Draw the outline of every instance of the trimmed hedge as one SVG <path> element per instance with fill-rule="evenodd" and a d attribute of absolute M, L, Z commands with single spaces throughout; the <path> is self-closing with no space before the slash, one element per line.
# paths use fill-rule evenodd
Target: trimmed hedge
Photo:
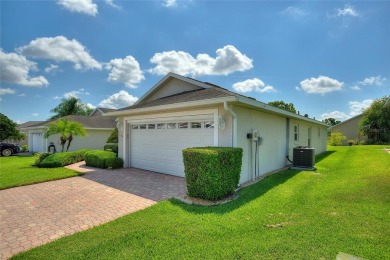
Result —
<path fill-rule="evenodd" d="M 115 153 L 116 154 L 118 154 L 118 143 L 106 143 L 104 146 L 104 151 L 111 151 Z"/>
<path fill-rule="evenodd" d="M 97 150 L 93 150 L 86 153 L 85 157 L 86 165 L 99 168 L 110 168 L 115 169 L 124 167 L 123 166 L 123 161 L 121 158 L 117 158 L 115 152 Z"/>
<path fill-rule="evenodd" d="M 243 151 L 242 148 L 220 147 L 198 147 L 194 148 L 189 148 L 182 150 L 183 154 L 186 180 L 188 193 L 189 196 L 210 200 L 217 200 L 225 197 L 233 193 L 234 189 L 238 186 L 240 177 L 242 162 Z"/>
<path fill-rule="evenodd" d="M 51 154 L 49 153 L 45 153 L 41 154 L 37 161 L 42 157 L 47 156 L 37 164 L 36 162 L 36 165 L 41 168 L 51 168 L 62 167 L 71 164 L 79 162 L 85 160 L 85 153 L 91 150 L 82 149 L 77 151 L 71 152 L 63 152 Z"/>

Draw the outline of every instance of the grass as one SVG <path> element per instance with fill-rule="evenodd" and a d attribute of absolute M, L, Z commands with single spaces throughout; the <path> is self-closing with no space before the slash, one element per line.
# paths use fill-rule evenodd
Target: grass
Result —
<path fill-rule="evenodd" d="M 45 168 L 39 168 L 32 166 L 35 162 L 36 157 L 32 156 L 11 156 L 9 157 L 0 157 L 0 189 L 3 189 L 31 184 L 53 180 L 76 176 L 81 175 L 73 170 L 71 170 L 64 168 L 57 168 L 53 169 Z"/>
<path fill-rule="evenodd" d="M 311 259 L 334 259 L 339 252 L 344 252 L 369 259 L 387 259 L 390 254 L 390 155 L 383 151 L 384 146 L 354 146 L 350 147 L 331 147 L 327 153 L 317 158 L 317 171 L 300 171 L 287 170 L 273 175 L 254 185 L 241 190 L 239 199 L 221 206 L 207 207 L 184 204 L 173 199 L 159 203 L 151 207 L 89 230 L 72 235 L 15 256 L 14 259 L 147 259 L 153 258 L 164 259 Z"/>

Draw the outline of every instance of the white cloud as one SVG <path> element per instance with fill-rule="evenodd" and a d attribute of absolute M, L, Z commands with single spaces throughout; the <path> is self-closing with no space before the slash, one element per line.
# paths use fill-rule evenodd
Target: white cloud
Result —
<path fill-rule="evenodd" d="M 361 89 L 358 85 L 354 85 L 350 88 L 353 90 L 360 90 Z"/>
<path fill-rule="evenodd" d="M 122 90 L 112 95 L 106 99 L 100 102 L 98 106 L 101 107 L 117 109 L 117 108 L 121 108 L 129 106 L 135 103 L 138 99 L 138 98 L 131 95 L 126 91 Z"/>
<path fill-rule="evenodd" d="M 232 86 L 235 91 L 242 93 L 250 92 L 255 91 L 260 93 L 271 92 L 275 92 L 275 89 L 271 86 L 265 86 L 264 82 L 257 78 L 252 78 L 254 79 L 250 79 L 240 82 L 234 83 L 233 86 Z"/>
<path fill-rule="evenodd" d="M 296 18 L 300 17 L 308 15 L 307 14 L 307 13 L 301 9 L 296 7 L 289 6 L 281 12 L 284 15 L 290 16 Z"/>
<path fill-rule="evenodd" d="M 91 94 L 84 89 L 85 88 L 81 88 L 78 90 L 76 90 L 68 92 L 64 94 L 64 98 L 67 98 L 74 97 L 78 98 L 83 95 L 89 95 Z"/>
<path fill-rule="evenodd" d="M 338 91 L 342 89 L 344 83 L 328 77 L 324 76 L 319 76 L 318 78 L 314 78 L 306 79 L 300 82 L 301 88 L 299 89 L 301 89 L 308 93 L 321 94 L 323 94 L 331 92 Z"/>
<path fill-rule="evenodd" d="M 148 71 L 151 73 L 160 75 L 164 75 L 170 72 L 174 72 L 183 75 L 190 75 L 194 76 L 201 75 L 227 75 L 237 71 L 243 71 L 253 68 L 252 60 L 231 45 L 226 46 L 217 50 L 215 59 L 207 54 L 198 54 L 196 58 L 193 57 L 188 53 L 181 51 L 172 51 L 157 53 L 151 58 L 150 62 L 158 65 Z"/>
<path fill-rule="evenodd" d="M 81 69 L 101 69 L 102 65 L 97 61 L 91 57 L 86 48 L 75 39 L 70 40 L 63 36 L 58 36 L 56 37 L 46 37 L 38 38 L 30 42 L 28 45 L 17 48 L 17 51 L 22 54 L 29 57 L 47 59 L 53 60 L 59 62 L 70 62 L 74 63 L 74 68 L 78 70 Z"/>
<path fill-rule="evenodd" d="M 32 87 L 43 87 L 48 85 L 49 83 L 45 77 L 41 76 L 36 77 L 32 77 L 29 75 L 30 71 L 36 71 L 37 67 L 36 63 L 28 60 L 23 56 L 16 53 L 4 53 L 0 48 L 0 71 L 1 81 L 11 83 Z"/>
<path fill-rule="evenodd" d="M 16 91 L 14 89 L 8 88 L 0 88 L 0 95 L 15 94 Z"/>
<path fill-rule="evenodd" d="M 58 70 L 59 68 L 59 66 L 57 65 L 51 64 L 43 70 L 47 73 L 52 73 Z"/>
<path fill-rule="evenodd" d="M 95 109 L 97 107 L 93 105 L 94 104 L 86 103 L 86 106 L 92 109 Z"/>
<path fill-rule="evenodd" d="M 26 94 L 24 93 L 22 93 L 17 96 L 26 96 Z"/>
<path fill-rule="evenodd" d="M 144 75 L 140 68 L 138 61 L 132 56 L 128 56 L 123 59 L 112 59 L 109 63 L 105 64 L 105 69 L 110 70 L 108 81 L 115 83 L 122 83 L 126 86 L 130 88 L 136 88 L 136 84 L 145 79 Z"/>
<path fill-rule="evenodd" d="M 33 112 L 32 116 L 36 117 L 40 115 L 38 113 L 34 113 Z"/>
<path fill-rule="evenodd" d="M 95 16 L 98 14 L 98 8 L 96 4 L 91 0 L 57 0 L 57 4 L 62 6 L 66 9 L 72 12 L 83 13 L 88 15 Z"/>
<path fill-rule="evenodd" d="M 349 5 L 345 5 L 343 9 L 339 9 L 335 10 L 337 11 L 337 16 L 341 17 L 350 16 L 355 17 L 359 16 L 359 15 L 358 11 L 354 9 L 354 7 Z"/>
<path fill-rule="evenodd" d="M 177 1 L 175 0 L 163 0 L 162 3 L 163 6 L 168 7 L 173 7 L 177 5 Z"/>
<path fill-rule="evenodd" d="M 112 0 L 105 0 L 106 4 L 111 5 L 109 6 L 119 9 L 121 8 L 117 5 L 113 3 L 115 2 Z"/>
<path fill-rule="evenodd" d="M 327 118 L 333 118 L 338 120 L 343 121 L 349 118 L 349 117 L 351 117 L 346 114 L 342 112 L 338 111 L 332 111 L 334 112 L 325 113 L 321 115 L 321 119 L 323 120 Z"/>
<path fill-rule="evenodd" d="M 372 104 L 373 100 L 371 99 L 366 99 L 361 102 L 355 101 L 350 101 L 349 104 L 350 110 L 350 114 L 351 116 L 355 116 L 361 114 L 363 110 L 367 108 Z"/>
<path fill-rule="evenodd" d="M 359 84 L 364 85 L 371 85 L 382 86 L 387 79 L 383 77 L 379 76 L 372 76 L 367 78 L 366 77 L 363 81 L 359 81 Z"/>

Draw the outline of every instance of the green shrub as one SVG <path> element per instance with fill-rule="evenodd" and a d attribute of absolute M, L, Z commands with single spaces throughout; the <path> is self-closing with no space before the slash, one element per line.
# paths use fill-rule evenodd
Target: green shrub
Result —
<path fill-rule="evenodd" d="M 28 145 L 27 144 L 20 147 L 20 148 L 22 152 L 24 152 L 28 151 Z"/>
<path fill-rule="evenodd" d="M 118 144 L 116 143 L 106 143 L 104 146 L 104 151 L 110 151 L 116 153 L 114 154 L 118 154 Z"/>
<path fill-rule="evenodd" d="M 45 160 L 49 155 L 50 157 L 51 153 L 37 153 L 34 155 L 38 157 L 35 161 L 35 166 L 41 167 L 40 166 L 43 160 Z"/>
<path fill-rule="evenodd" d="M 117 159 L 116 154 L 113 152 L 97 150 L 93 150 L 86 153 L 85 158 L 86 165 L 99 168 L 108 168 L 108 166 L 106 162 L 107 160 L 112 158 Z M 118 162 L 115 166 L 120 163 Z M 111 164 L 115 164 L 113 163 L 111 162 Z"/>
<path fill-rule="evenodd" d="M 50 154 L 36 166 L 43 168 L 49 168 L 62 167 L 71 164 L 79 162 L 85 160 L 85 156 L 86 152 L 91 151 L 86 149 L 76 151 L 72 152 L 62 152 L 58 153 Z"/>
<path fill-rule="evenodd" d="M 108 158 L 105 160 L 105 164 L 106 168 L 112 169 L 116 169 L 123 168 L 124 161 L 120 158 L 114 157 L 116 158 Z"/>
<path fill-rule="evenodd" d="M 339 146 L 343 144 L 343 142 L 346 138 L 346 136 L 344 136 L 341 132 L 337 131 L 333 132 L 332 132 L 329 138 L 329 144 L 333 146 Z"/>
<path fill-rule="evenodd" d="M 197 148 L 188 148 L 183 150 L 183 154 L 186 180 L 188 193 L 189 196 L 210 200 L 217 200 L 232 194 L 239 182 L 242 162 L 242 157 L 243 151 L 241 148 L 219 147 L 201 147 Z"/>
<path fill-rule="evenodd" d="M 107 143 L 118 143 L 118 130 L 116 127 L 108 138 L 106 142 Z"/>

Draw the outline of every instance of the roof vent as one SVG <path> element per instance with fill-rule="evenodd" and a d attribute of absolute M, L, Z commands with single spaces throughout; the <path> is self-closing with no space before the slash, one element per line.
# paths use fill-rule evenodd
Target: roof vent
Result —
<path fill-rule="evenodd" d="M 298 146 L 293 149 L 293 167 L 306 168 L 314 168 L 315 162 L 315 150 L 314 148 Z"/>

